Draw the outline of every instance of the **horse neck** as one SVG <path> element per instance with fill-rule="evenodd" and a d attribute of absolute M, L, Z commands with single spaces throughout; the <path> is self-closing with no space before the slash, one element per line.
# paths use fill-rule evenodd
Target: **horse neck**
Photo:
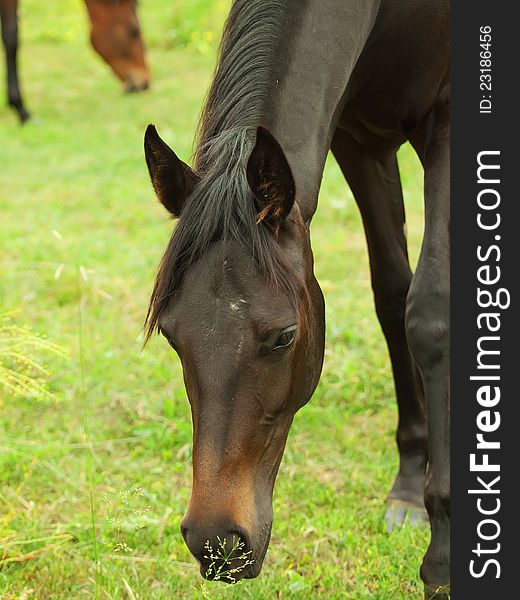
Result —
<path fill-rule="evenodd" d="M 279 50 L 274 58 L 273 82 L 263 117 L 263 124 L 275 135 L 285 152 L 295 178 L 298 202 L 305 221 L 310 221 L 317 207 L 317 198 L 326 158 L 334 131 L 346 99 L 346 91 L 352 71 L 373 27 L 381 0 L 311 0 L 305 3 L 287 2 L 288 20 L 286 33 L 281 40 Z"/>

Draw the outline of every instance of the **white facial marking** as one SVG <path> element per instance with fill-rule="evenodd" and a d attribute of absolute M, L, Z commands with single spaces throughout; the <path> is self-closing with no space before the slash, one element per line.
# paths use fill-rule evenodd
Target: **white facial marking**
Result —
<path fill-rule="evenodd" d="M 244 339 L 244 335 L 245 334 L 241 333 L 239 342 L 237 350 L 237 354 L 239 354 L 240 356 L 243 346 Z"/>

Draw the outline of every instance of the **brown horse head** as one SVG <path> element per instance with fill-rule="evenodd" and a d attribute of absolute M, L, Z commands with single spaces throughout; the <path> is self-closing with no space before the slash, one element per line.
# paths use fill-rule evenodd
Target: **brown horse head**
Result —
<path fill-rule="evenodd" d="M 148 88 L 150 81 L 150 73 L 145 60 L 145 50 L 136 9 L 136 0 L 85 0 L 90 20 L 91 29 L 90 38 L 93 47 L 96 51 L 112 69 L 116 76 L 122 81 L 127 92 L 144 90 Z"/>
<path fill-rule="evenodd" d="M 145 136 L 145 151 L 152 182 L 160 202 L 179 219 L 157 276 L 148 317 L 148 332 L 158 329 L 180 357 L 193 420 L 193 486 L 190 504 L 181 526 L 186 543 L 200 564 L 203 577 L 229 580 L 255 577 L 260 572 L 271 533 L 273 488 L 294 413 L 307 402 L 315 389 L 322 366 L 324 339 L 323 297 L 314 276 L 309 234 L 301 216 L 291 170 L 278 142 L 263 128 L 227 132 L 215 139 L 204 151 L 213 167 L 195 172 L 178 159 L 150 125 Z"/>

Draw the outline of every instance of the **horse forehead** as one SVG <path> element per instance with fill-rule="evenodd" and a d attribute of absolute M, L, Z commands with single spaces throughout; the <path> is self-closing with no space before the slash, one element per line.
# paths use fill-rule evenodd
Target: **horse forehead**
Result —
<path fill-rule="evenodd" d="M 252 293 L 261 293 L 262 289 L 268 286 L 260 274 L 253 258 L 236 244 L 217 243 L 210 248 L 204 257 L 195 263 L 186 275 L 186 287 L 204 293 L 214 300 L 222 300 L 227 298 L 235 303 L 239 300 L 244 300 L 248 302 Z"/>
<path fill-rule="evenodd" d="M 254 328 L 254 317 L 255 311 L 251 310 L 250 299 L 236 283 L 228 284 L 228 276 L 214 273 L 201 272 L 197 287 L 192 287 L 187 293 L 183 293 L 172 313 L 173 318 L 171 322 L 181 344 L 186 344 L 204 356 L 218 348 L 221 355 L 227 354 L 227 351 L 241 351 L 246 333 Z"/>
<path fill-rule="evenodd" d="M 231 246 L 227 248 L 217 248 L 193 265 L 187 272 L 179 294 L 173 305 L 172 316 L 180 328 L 184 330 L 188 329 L 191 335 L 208 331 L 225 333 L 230 326 L 236 325 L 239 329 L 268 322 L 273 314 L 289 311 L 290 307 L 286 299 L 275 294 L 256 266 L 253 258 L 245 254 L 242 249 Z"/>

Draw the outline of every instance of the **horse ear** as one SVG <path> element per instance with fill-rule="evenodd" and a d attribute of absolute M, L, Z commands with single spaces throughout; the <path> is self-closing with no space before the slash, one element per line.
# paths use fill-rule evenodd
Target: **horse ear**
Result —
<path fill-rule="evenodd" d="M 258 222 L 264 222 L 277 234 L 284 220 L 292 208 L 295 197 L 295 185 L 291 170 L 281 146 L 266 128 L 260 126 L 257 130 L 257 137 L 255 146 L 252 151 L 247 164 L 247 179 L 250 187 L 255 197 L 255 201 L 258 212 Z"/>
<path fill-rule="evenodd" d="M 161 139 L 154 125 L 148 125 L 145 135 L 144 142 L 145 157 L 153 187 L 159 200 L 168 211 L 175 217 L 179 216 L 184 205 L 186 199 L 192 191 L 198 179 L 197 175 L 190 167 L 180 160 L 167 144 Z"/>

